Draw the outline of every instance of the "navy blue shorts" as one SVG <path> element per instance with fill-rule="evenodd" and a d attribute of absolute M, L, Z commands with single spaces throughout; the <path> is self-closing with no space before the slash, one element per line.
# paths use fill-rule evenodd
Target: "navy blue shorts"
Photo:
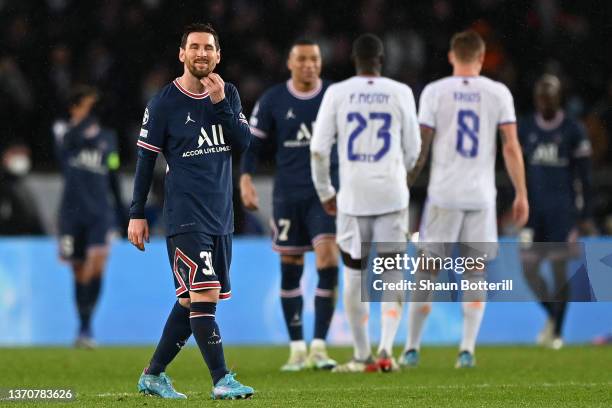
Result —
<path fill-rule="evenodd" d="M 59 252 L 62 259 L 69 261 L 80 261 L 85 259 L 87 248 L 99 246 L 102 247 L 108 245 L 109 232 L 111 228 L 111 224 L 109 218 L 103 216 L 82 220 L 72 217 L 60 216 L 59 225 Z"/>
<path fill-rule="evenodd" d="M 535 208 L 531 208 L 527 227 L 533 229 L 533 242 L 557 242 L 562 243 L 567 242 L 574 225 L 574 218 L 571 212 L 567 211 L 560 211 L 546 210 Z"/>
<path fill-rule="evenodd" d="M 327 239 L 335 239 L 336 229 L 335 218 L 325 213 L 317 195 L 300 201 L 287 202 L 281 201 L 275 201 L 273 205 L 273 220 L 272 224 L 273 238 L 273 249 L 280 254 L 293 255 L 298 255 L 311 250 L 320 242 Z"/>
<path fill-rule="evenodd" d="M 231 290 L 229 272 L 232 254 L 232 235 L 211 235 L 199 232 L 175 235 L 167 238 L 167 247 L 170 264 L 173 272 L 176 296 L 183 298 L 189 298 L 189 291 L 197 291 L 209 289 L 220 289 L 219 299 L 228 299 L 231 295 Z"/>

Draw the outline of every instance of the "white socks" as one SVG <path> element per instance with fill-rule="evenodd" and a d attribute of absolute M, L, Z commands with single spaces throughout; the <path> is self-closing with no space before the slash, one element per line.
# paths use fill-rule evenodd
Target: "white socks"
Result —
<path fill-rule="evenodd" d="M 366 360 L 371 354 L 371 349 L 368 331 L 369 303 L 361 302 L 361 270 L 351 268 L 344 266 L 344 291 L 343 298 L 345 311 L 353 335 L 354 353 L 354 358 L 360 361 Z"/>
<path fill-rule="evenodd" d="M 290 352 L 292 355 L 298 353 L 303 353 L 305 354 L 307 350 L 307 346 L 305 341 L 303 340 L 299 340 L 297 341 L 290 341 Z"/>
<path fill-rule="evenodd" d="M 484 302 L 462 302 L 463 316 L 463 335 L 459 350 L 462 351 L 467 350 L 473 355 L 475 351 L 476 340 L 483 317 L 486 303 Z"/>
<path fill-rule="evenodd" d="M 402 308 L 403 304 L 400 302 L 381 302 L 381 335 L 380 344 L 378 350 L 378 355 L 384 350 L 390 358 L 393 354 L 392 349 L 395 338 L 402 316 Z"/>
<path fill-rule="evenodd" d="M 326 344 L 325 340 L 316 338 L 311 341 L 310 346 L 311 352 L 314 348 L 314 350 L 325 350 L 326 348 Z"/>
<path fill-rule="evenodd" d="M 408 335 L 405 350 L 410 350 L 412 349 L 419 350 L 424 324 L 431 310 L 431 302 L 410 302 L 408 309 Z"/>

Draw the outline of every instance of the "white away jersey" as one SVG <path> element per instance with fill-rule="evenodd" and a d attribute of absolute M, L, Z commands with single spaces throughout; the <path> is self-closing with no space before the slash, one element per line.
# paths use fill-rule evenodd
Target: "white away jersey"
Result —
<path fill-rule="evenodd" d="M 481 209 L 495 206 L 496 193 L 495 178 L 496 134 L 499 125 L 516 122 L 512 95 L 505 85 L 482 76 L 467 77 L 451 76 L 434 82 L 426 86 L 421 95 L 419 107 L 419 121 L 421 125 L 436 130 L 433 142 L 431 173 L 428 189 L 428 199 L 433 203 L 443 208 L 466 209 Z"/>
<path fill-rule="evenodd" d="M 406 85 L 384 77 L 356 76 L 330 86 L 323 99 L 317 116 L 310 148 L 313 155 L 328 156 L 337 134 L 340 186 L 337 198 L 338 210 L 349 215 L 379 215 L 408 208 L 409 196 L 406 179 L 407 171 L 412 169 L 420 152 L 421 143 L 414 99 L 411 89 Z M 313 179 L 320 197 L 325 199 L 333 189 L 329 180 L 319 176 L 313 167 Z"/>

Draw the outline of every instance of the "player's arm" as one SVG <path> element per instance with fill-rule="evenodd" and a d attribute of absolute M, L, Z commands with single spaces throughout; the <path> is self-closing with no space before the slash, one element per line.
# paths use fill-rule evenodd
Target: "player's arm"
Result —
<path fill-rule="evenodd" d="M 528 219 L 529 213 L 529 209 L 527 197 L 527 191 L 525 179 L 525 171 L 522 150 L 518 139 L 516 123 L 506 123 L 499 126 L 503 146 L 502 150 L 505 166 L 514 188 L 515 194 L 512 211 L 514 223 L 519 227 L 524 226 Z"/>
<path fill-rule="evenodd" d="M 256 103 L 250 119 L 250 128 L 251 132 L 254 136 L 249 146 L 242 156 L 240 170 L 241 170 L 240 185 L 241 199 L 244 206 L 249 210 L 257 210 L 259 203 L 257 192 L 252 181 L 252 175 L 255 174 L 258 159 L 271 127 L 271 117 L 266 96 L 264 96 Z"/>
<path fill-rule="evenodd" d="M 404 158 L 404 163 L 407 171 L 411 171 L 414 167 L 420 155 L 421 149 L 421 141 L 414 97 L 411 90 L 406 85 L 402 103 L 403 111 L 402 138 L 402 147 Z"/>
<path fill-rule="evenodd" d="M 229 137 L 231 145 L 240 152 L 245 151 L 248 147 L 252 138 L 248 122 L 242 111 L 242 107 L 238 93 L 235 87 L 230 84 L 226 85 L 222 78 L 217 73 L 211 73 L 206 77 L 202 78 L 201 81 L 209 93 L 214 108 L 215 114 Z"/>
<path fill-rule="evenodd" d="M 121 192 L 119 172 L 120 160 L 116 147 L 116 139 L 113 133 L 112 139 L 113 147 L 112 151 L 108 155 L 106 160 L 109 173 L 109 183 L 115 206 L 115 210 L 121 229 L 127 233 L 127 228 L 128 224 L 127 213 L 124 204 L 123 197 Z"/>
<path fill-rule="evenodd" d="M 426 86 L 422 91 L 419 102 L 418 121 L 420 125 L 421 147 L 420 152 L 415 165 L 409 172 L 407 178 L 408 186 L 411 187 L 416 181 L 427 161 L 431 144 L 435 133 L 436 120 L 435 109 L 436 107 L 434 89 L 430 86 Z"/>
<path fill-rule="evenodd" d="M 330 157 L 333 143 L 337 132 L 336 117 L 336 112 L 333 99 L 333 84 L 327 91 L 324 96 L 317 115 L 310 146 L 311 156 L 311 174 L 314 185 L 321 202 L 326 212 L 334 216 L 336 212 L 336 205 L 335 198 L 336 192 L 331 182 L 330 169 Z"/>
<path fill-rule="evenodd" d="M 407 178 L 409 188 L 412 187 L 418 178 L 427 161 L 429 154 L 430 148 L 435 134 L 435 130 L 429 127 L 420 125 L 421 148 L 420 153 L 415 165 L 409 172 Z"/>
<path fill-rule="evenodd" d="M 592 163 L 591 158 L 592 150 L 590 142 L 584 129 L 580 126 L 577 130 L 575 147 L 573 145 L 572 160 L 572 168 L 575 179 L 579 182 L 581 191 L 579 192 L 582 198 L 582 206 L 580 209 L 578 224 L 578 229 L 582 235 L 597 235 L 597 229 L 592 219 Z"/>
<path fill-rule="evenodd" d="M 257 192 L 252 181 L 252 174 L 254 174 L 257 166 L 257 160 L 261 149 L 262 141 L 256 135 L 253 139 L 247 150 L 243 152 L 241 159 L 240 168 L 241 174 L 239 183 L 242 203 L 247 210 L 257 210 L 259 203 Z"/>
<path fill-rule="evenodd" d="M 153 99 L 145 111 L 145 115 L 137 144 L 138 147 L 136 169 L 134 180 L 133 197 L 129 212 L 130 219 L 128 227 L 128 240 L 139 249 L 144 251 L 144 244 L 149 241 L 149 231 L 148 224 L 144 213 L 147 197 L 152 183 L 155 164 L 158 154 L 162 152 L 162 147 L 164 143 L 166 128 L 165 120 L 163 114 L 163 110 L 160 106 L 159 100 Z"/>

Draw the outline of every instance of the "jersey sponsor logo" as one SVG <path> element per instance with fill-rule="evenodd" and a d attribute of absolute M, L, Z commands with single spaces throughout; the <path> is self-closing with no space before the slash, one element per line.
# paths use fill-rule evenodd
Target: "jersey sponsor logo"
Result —
<path fill-rule="evenodd" d="M 212 139 L 203 127 L 201 127 L 197 140 L 197 148 L 193 150 L 187 151 L 182 154 L 182 157 L 191 157 L 214 153 L 227 152 L 231 150 L 231 146 L 225 144 L 222 125 L 218 124 L 212 126 Z"/>
<path fill-rule="evenodd" d="M 312 135 L 311 131 L 306 124 L 302 122 L 296 134 L 296 140 L 288 140 L 284 141 L 283 146 L 285 147 L 292 148 L 309 146 Z M 311 126 L 314 127 L 314 121 Z"/>
<path fill-rule="evenodd" d="M 103 163 L 103 154 L 100 150 L 94 149 L 84 149 L 79 152 L 79 154 L 71 158 L 68 163 L 72 167 L 79 168 L 85 170 L 95 173 L 102 174 L 106 174 L 108 170 L 106 166 Z"/>
<path fill-rule="evenodd" d="M 559 167 L 568 165 L 569 162 L 567 158 L 559 157 L 559 146 L 555 143 L 543 143 L 538 145 L 534 151 L 530 161 L 531 164 L 538 165 L 542 165 Z"/>
<path fill-rule="evenodd" d="M 148 123 L 149 119 L 149 113 L 148 108 L 145 108 L 144 117 L 143 115 L 142 125 L 146 125 Z"/>
<path fill-rule="evenodd" d="M 289 108 L 289 109 L 286 114 L 286 118 L 285 119 L 287 120 L 291 119 L 295 119 L 296 117 L 296 115 L 294 113 L 292 108 Z"/>
<path fill-rule="evenodd" d="M 148 130 L 141 128 L 139 136 L 143 138 L 147 138 L 148 134 Z"/>
<path fill-rule="evenodd" d="M 187 115 L 185 123 L 186 126 L 189 122 L 191 122 L 195 123 L 195 119 L 194 121 L 190 116 L 190 112 L 188 112 Z"/>

